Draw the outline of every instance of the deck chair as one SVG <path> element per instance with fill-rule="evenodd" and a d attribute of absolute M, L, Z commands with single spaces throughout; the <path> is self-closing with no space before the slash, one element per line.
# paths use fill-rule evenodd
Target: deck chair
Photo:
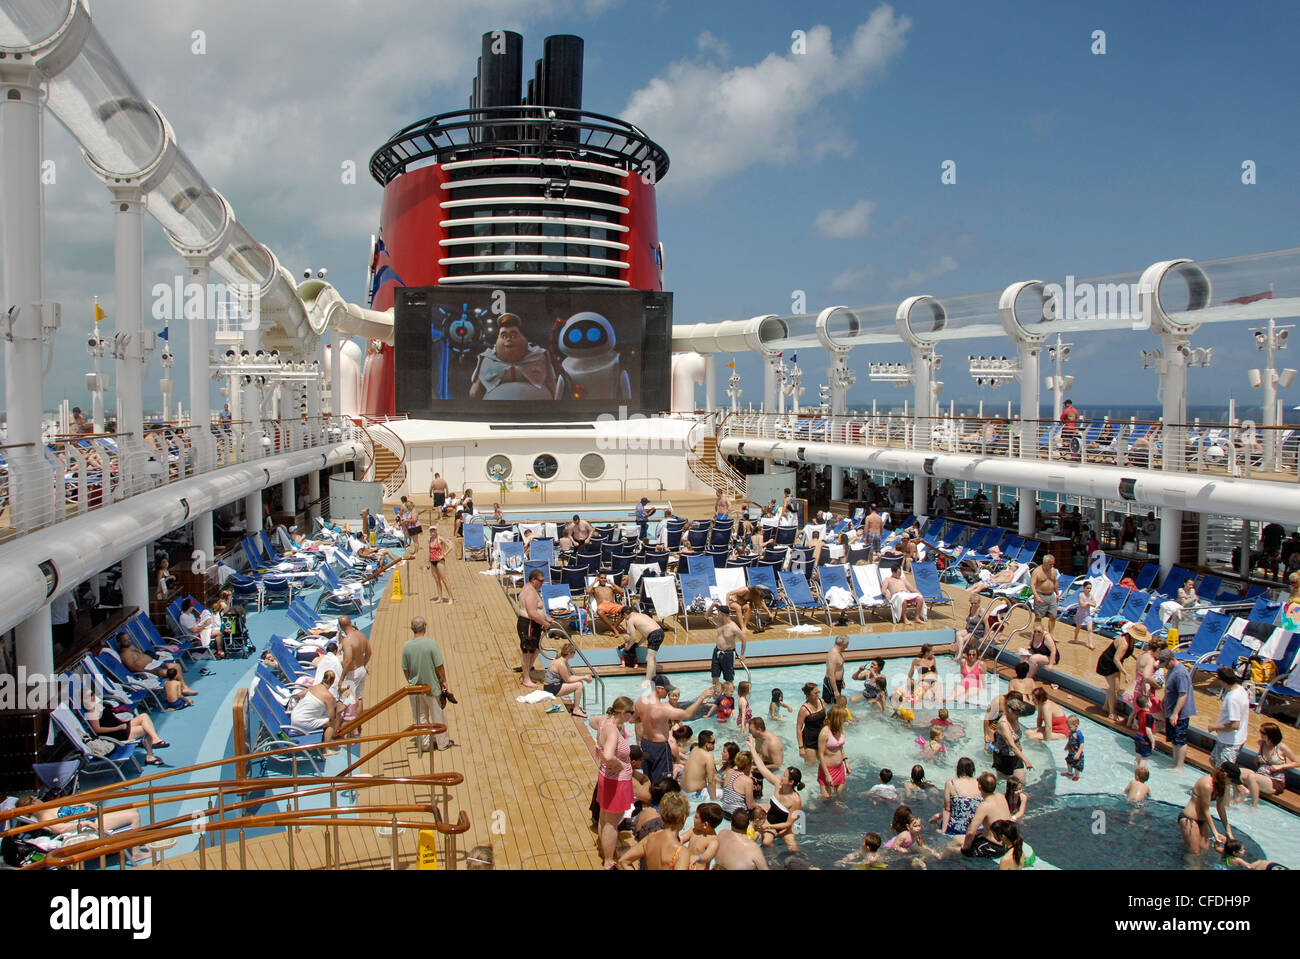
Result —
<path fill-rule="evenodd" d="M 1149 591 L 1154 584 L 1159 572 L 1159 566 L 1155 563 L 1145 563 L 1135 578 L 1136 589 Z"/>
<path fill-rule="evenodd" d="M 746 572 L 747 581 L 751 587 L 762 589 L 766 591 L 766 604 L 775 616 L 784 610 L 790 618 L 790 623 L 794 626 L 794 620 L 790 613 L 789 604 L 783 600 L 776 578 L 776 567 L 769 565 L 759 564 L 749 568 Z"/>
<path fill-rule="evenodd" d="M 682 564 L 689 573 L 703 573 L 708 579 L 711 585 L 715 582 L 716 564 L 713 556 L 707 554 L 687 554 L 681 557 Z"/>
<path fill-rule="evenodd" d="M 831 615 L 826 603 L 815 596 L 806 575 L 801 571 L 792 570 L 780 572 L 778 577 L 788 602 L 797 620 L 801 610 L 820 611 L 825 615 L 827 627 L 831 626 Z"/>
<path fill-rule="evenodd" d="M 833 610 L 838 614 L 842 615 L 850 609 L 855 609 L 859 614 L 859 624 L 865 624 L 864 616 L 848 572 L 849 566 L 842 564 L 826 564 L 818 568 L 820 594 L 828 610 Z M 828 594 L 832 590 L 843 590 L 847 600 L 836 604 Z"/>
<path fill-rule="evenodd" d="M 51 728 L 47 743 L 52 743 L 56 726 L 72 743 L 82 758 L 81 772 L 91 773 L 110 768 L 122 781 L 139 776 L 142 768 L 134 755 L 141 744 L 140 740 L 122 744 L 103 757 L 96 756 L 90 749 L 90 741 L 96 738 L 79 714 L 64 703 L 50 712 Z M 123 772 L 124 767 L 131 772 L 130 777 Z"/>
<path fill-rule="evenodd" d="M 1214 657 L 1223 641 L 1226 630 L 1231 623 L 1232 617 L 1220 611 L 1210 609 L 1207 613 L 1196 632 L 1189 641 L 1180 643 L 1175 649 L 1176 659 L 1193 666 L 1201 662 Z"/>
<path fill-rule="evenodd" d="M 1267 697 L 1295 699 L 1300 698 L 1300 645 L 1300 634 L 1294 634 L 1283 657 L 1278 663 L 1278 671 L 1276 677 L 1261 688 L 1259 684 L 1250 684 L 1255 695 L 1256 711 L 1262 715 Z M 1300 713 L 1294 723 L 1300 728 Z"/>
<path fill-rule="evenodd" d="M 711 578 L 703 572 L 679 571 L 678 580 L 681 592 L 681 606 L 687 630 L 691 629 L 690 618 L 692 614 L 707 618 L 707 610 L 713 602 L 711 588 L 713 584 Z"/>
<path fill-rule="evenodd" d="M 462 559 L 486 560 L 488 551 L 485 533 L 485 524 L 467 521 L 462 526 Z"/>
<path fill-rule="evenodd" d="M 1156 592 L 1168 599 L 1176 598 L 1178 590 L 1189 579 L 1196 579 L 1191 573 L 1177 566 L 1172 566 L 1161 586 Z"/>
<path fill-rule="evenodd" d="M 589 619 L 584 612 L 573 600 L 573 594 L 564 583 L 545 583 L 541 588 L 540 593 L 547 615 L 565 624 L 566 628 L 571 629 L 576 623 L 579 632 L 589 632 Z"/>
<path fill-rule="evenodd" d="M 930 607 L 937 605 L 951 605 L 952 600 L 945 595 L 942 589 L 937 569 L 934 563 L 914 562 L 911 571 L 917 590 L 924 598 L 926 605 Z"/>
<path fill-rule="evenodd" d="M 853 566 L 850 581 L 853 587 L 860 609 L 864 611 L 869 610 L 874 611 L 890 609 L 890 603 L 884 599 L 879 578 L 879 570 L 877 565 L 872 564 Z"/>

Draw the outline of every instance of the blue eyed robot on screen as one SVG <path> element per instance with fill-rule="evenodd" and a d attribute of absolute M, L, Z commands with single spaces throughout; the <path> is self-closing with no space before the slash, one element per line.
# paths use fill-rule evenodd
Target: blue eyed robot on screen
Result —
<path fill-rule="evenodd" d="M 563 357 L 555 393 L 556 400 L 573 399 L 631 401 L 630 377 L 621 364 L 621 356 L 617 349 L 617 340 L 612 324 L 599 313 L 585 311 L 574 314 L 561 326 L 555 339 L 557 352 Z"/>

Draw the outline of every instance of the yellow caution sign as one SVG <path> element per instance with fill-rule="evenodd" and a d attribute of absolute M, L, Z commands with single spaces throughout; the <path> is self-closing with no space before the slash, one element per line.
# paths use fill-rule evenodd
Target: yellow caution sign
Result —
<path fill-rule="evenodd" d="M 417 869 L 422 870 L 439 870 L 437 855 L 437 831 L 423 828 L 419 833 L 419 838 L 417 856 Z"/>
<path fill-rule="evenodd" d="M 394 571 L 393 589 L 391 597 L 393 601 L 399 601 L 403 599 L 400 569 Z"/>

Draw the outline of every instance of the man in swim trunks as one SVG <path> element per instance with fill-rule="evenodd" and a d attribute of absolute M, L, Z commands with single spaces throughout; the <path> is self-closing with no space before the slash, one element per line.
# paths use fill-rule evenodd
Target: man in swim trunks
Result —
<path fill-rule="evenodd" d="M 441 477 L 440 473 L 435 473 L 431 482 L 430 489 L 430 494 L 434 508 L 442 510 L 446 503 L 447 494 L 449 490 L 446 480 Z"/>
<path fill-rule="evenodd" d="M 865 532 L 864 544 L 872 554 L 879 553 L 883 534 L 883 518 L 877 510 L 876 504 L 872 502 L 869 512 L 866 516 L 863 524 Z"/>
<path fill-rule="evenodd" d="M 744 661 L 747 639 L 743 631 L 735 624 L 723 609 L 715 604 L 710 611 L 710 618 L 717 628 L 716 647 L 712 654 L 711 675 L 716 685 L 719 675 L 728 682 L 734 682 L 734 667 L 737 643 L 739 643 L 740 659 Z"/>
<path fill-rule="evenodd" d="M 622 647 L 624 651 L 631 652 L 639 644 L 641 637 L 645 638 L 647 646 L 647 680 L 653 681 L 655 677 L 657 653 L 664 640 L 664 628 L 658 621 L 649 615 L 633 610 L 626 615 L 624 623 L 628 631 L 628 638 Z"/>
<path fill-rule="evenodd" d="M 621 601 L 624 597 L 624 588 L 609 581 L 605 572 L 599 572 L 595 583 L 587 588 L 587 593 L 596 600 L 596 616 L 613 635 L 620 636 L 625 635 L 621 625 L 624 608 Z"/>
<path fill-rule="evenodd" d="M 822 686 L 822 698 L 829 705 L 835 705 L 843 690 L 844 668 L 844 658 L 843 654 L 849 644 L 849 636 L 837 636 L 827 655 L 826 670 Z"/>
<path fill-rule="evenodd" d="M 688 754 L 680 782 L 682 790 L 693 802 L 702 801 L 715 801 L 717 797 L 715 764 L 712 752 L 715 740 L 714 733 L 709 730 L 702 730 L 695 745 Z"/>
<path fill-rule="evenodd" d="M 1006 851 L 1000 844 L 980 834 L 995 822 L 1012 817 L 1004 795 L 996 792 L 997 778 L 991 771 L 985 771 L 976 779 L 982 799 L 973 815 L 960 850 L 964 856 L 980 858 L 1000 858 Z"/>
<path fill-rule="evenodd" d="M 347 615 L 338 618 L 338 628 L 342 643 L 342 684 L 350 688 L 356 704 L 356 714 L 360 715 L 364 710 L 363 702 L 368 663 L 371 655 L 370 645 L 367 637 L 355 625 Z"/>
<path fill-rule="evenodd" d="M 706 688 L 692 705 L 686 709 L 676 708 L 661 700 L 667 699 L 669 692 L 666 684 L 653 683 L 651 696 L 637 700 L 634 707 L 639 728 L 642 757 L 642 770 L 653 784 L 663 778 L 671 778 L 673 765 L 671 747 L 669 742 L 672 723 L 676 721 L 687 721 L 694 715 L 711 691 Z"/>
<path fill-rule="evenodd" d="M 765 870 L 769 868 L 760 846 L 748 837 L 747 833 L 750 823 L 750 815 L 748 809 L 739 809 L 731 815 L 731 827 L 717 833 L 718 845 L 714 860 L 713 870 L 742 871 Z"/>
<path fill-rule="evenodd" d="M 1046 621 L 1044 627 L 1049 634 L 1053 633 L 1058 613 L 1057 577 L 1054 558 L 1051 554 L 1047 554 L 1039 567 L 1035 569 L 1031 577 L 1031 587 L 1033 595 L 1032 607 L 1036 627 L 1042 620 Z"/>
<path fill-rule="evenodd" d="M 526 584 L 520 591 L 517 609 L 517 628 L 522 656 L 521 665 L 521 685 L 531 688 L 538 686 L 531 678 L 532 666 L 536 659 L 543 629 L 555 625 L 555 621 L 546 614 L 540 591 L 545 575 L 540 569 L 533 569 Z"/>

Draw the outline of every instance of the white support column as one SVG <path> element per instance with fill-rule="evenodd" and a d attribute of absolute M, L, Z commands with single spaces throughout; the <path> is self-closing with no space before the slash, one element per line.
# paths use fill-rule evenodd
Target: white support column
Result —
<path fill-rule="evenodd" d="M 43 296 L 43 230 L 40 175 L 42 106 L 39 75 L 33 68 L 8 62 L 0 70 L 0 160 L 3 164 L 2 194 L 4 215 L 0 222 L 0 236 L 3 242 L 3 296 L 0 313 L 16 307 L 11 340 L 4 344 L 4 394 L 8 445 L 33 444 L 28 450 L 9 450 L 10 522 L 19 527 L 44 521 L 42 501 L 49 486 L 49 473 L 41 456 L 42 386 L 43 367 L 40 306 Z M 49 648 L 49 615 L 46 609 L 43 642 Z M 33 649 L 40 644 L 34 637 L 29 645 Z"/>
<path fill-rule="evenodd" d="M 198 558 L 205 570 L 215 562 L 216 551 L 212 511 L 206 511 L 195 516 L 192 522 L 192 529 L 194 548 L 202 555 Z"/>
<path fill-rule="evenodd" d="M 764 354 L 764 376 L 763 409 L 765 413 L 772 413 L 776 411 L 778 404 L 776 366 L 778 360 L 776 356 Z"/>
<path fill-rule="evenodd" d="M 187 288 L 197 288 L 203 295 L 194 297 L 186 296 L 186 318 L 189 328 L 188 365 L 190 381 L 190 396 L 191 422 L 190 437 L 198 471 L 206 471 L 215 467 L 216 459 L 215 441 L 211 431 L 211 393 L 209 351 L 211 337 L 210 320 L 207 314 L 207 292 L 210 282 L 209 260 L 204 257 L 187 257 L 188 276 Z M 191 314 L 188 307 L 191 302 L 198 302 L 197 312 Z"/>
<path fill-rule="evenodd" d="M 247 526 L 246 534 L 250 535 L 254 534 L 263 527 L 263 507 L 262 492 L 258 490 L 245 496 L 244 500 L 245 514 Z"/>
<path fill-rule="evenodd" d="M 15 627 L 16 655 L 17 665 L 25 667 L 28 674 L 53 675 L 53 648 L 51 614 L 50 605 L 45 605 Z"/>
<path fill-rule="evenodd" d="M 1183 511 L 1161 506 L 1159 552 L 1159 563 L 1162 576 L 1167 574 L 1171 568 L 1179 563 L 1181 547 L 1181 527 Z"/>
<path fill-rule="evenodd" d="M 296 515 L 297 510 L 296 497 L 296 484 L 294 479 L 290 478 L 283 481 L 281 485 L 281 492 L 282 512 L 291 515 Z"/>
<path fill-rule="evenodd" d="M 704 402 L 703 409 L 707 412 L 713 411 L 716 407 L 717 385 L 716 381 L 717 371 L 717 353 L 706 353 L 705 359 Z"/>
<path fill-rule="evenodd" d="M 1035 458 L 1037 449 L 1037 421 L 1040 415 L 1039 345 L 1035 344 L 1018 344 L 1020 397 L 1019 453 L 1021 458 Z M 1032 536 L 1037 532 L 1036 527 L 1037 495 L 1035 490 L 1021 488 L 1018 492 L 1019 511 L 1018 534 L 1023 537 Z"/>
<path fill-rule="evenodd" d="M 310 512 L 310 516 L 312 520 L 316 519 L 322 515 L 321 506 L 319 502 L 321 494 L 320 471 L 314 468 L 308 475 L 308 498 L 311 503 Z"/>
<path fill-rule="evenodd" d="M 933 424 L 929 418 L 932 407 L 932 352 L 929 348 L 912 347 L 914 402 L 913 438 L 914 448 L 922 450 L 929 449 Z M 918 474 L 913 476 L 913 512 L 917 515 L 928 515 L 929 482 L 926 476 Z"/>
<path fill-rule="evenodd" d="M 138 607 L 140 611 L 148 613 L 150 593 L 148 571 L 149 550 L 146 546 L 127 554 L 122 561 L 122 592 L 124 605 Z"/>

